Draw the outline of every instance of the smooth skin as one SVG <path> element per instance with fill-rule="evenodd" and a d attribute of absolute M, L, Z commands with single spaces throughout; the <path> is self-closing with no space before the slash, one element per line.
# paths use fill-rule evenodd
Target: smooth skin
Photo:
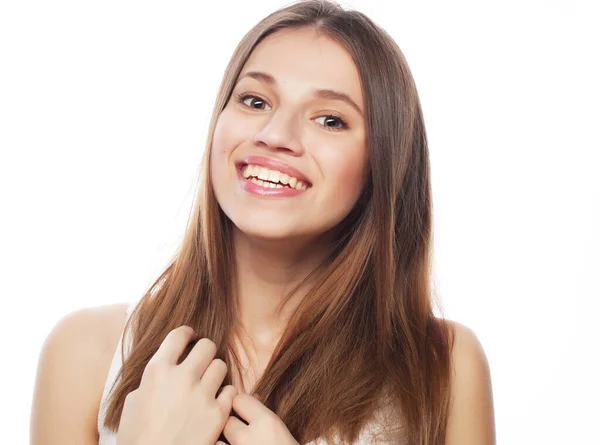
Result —
<path fill-rule="evenodd" d="M 119 304 L 80 309 L 66 315 L 57 322 L 43 344 L 39 358 L 30 419 L 30 445 L 61 445 L 65 444 L 98 445 L 97 420 L 102 393 L 113 356 L 125 323 L 127 304 Z"/>
<path fill-rule="evenodd" d="M 64 317 L 56 324 L 43 345 L 39 360 L 31 414 L 30 445 L 62 445 L 67 444 L 98 445 L 97 419 L 99 406 L 109 367 L 121 333 L 124 327 L 127 303 L 82 309 L 71 313 Z M 493 401 L 489 366 L 481 344 L 473 331 L 459 323 L 451 322 L 456 329 L 457 335 L 453 352 L 452 404 L 448 424 L 446 445 L 495 445 L 495 437 Z M 293 438 L 286 436 L 282 421 L 259 401 L 238 391 L 232 402 L 232 407 L 249 425 L 240 425 L 237 418 L 229 416 L 223 429 L 225 437 L 232 445 L 253 444 L 260 431 L 282 430 L 281 436 L 275 439 L 281 444 L 294 444 Z M 258 443 L 269 445 L 264 439 Z"/>
<path fill-rule="evenodd" d="M 234 91 L 236 95 L 253 94 L 239 102 L 232 99 L 220 115 L 215 130 L 211 160 L 213 184 L 219 203 L 236 228 L 234 232 L 241 325 L 246 336 L 240 339 L 244 371 L 248 371 L 246 381 L 233 380 L 238 393 L 231 402 L 235 411 L 247 424 L 232 416 L 221 417 L 229 399 L 220 400 L 211 392 L 225 370 L 223 364 L 213 365 L 206 343 L 193 356 L 190 366 L 174 365 L 173 358 L 185 348 L 179 334 L 164 340 L 159 356 L 145 372 L 145 382 L 128 398 L 119 439 L 126 442 L 118 445 L 146 445 L 157 435 L 163 445 L 188 443 L 201 437 L 193 426 L 199 410 L 208 410 L 212 422 L 206 440 L 222 427 L 223 434 L 232 445 L 283 445 L 296 443 L 282 421 L 258 400 L 246 395 L 242 385 L 252 389 L 269 360 L 290 315 L 309 289 L 301 288 L 281 313 L 276 310 L 283 295 L 306 275 L 324 257 L 327 231 L 337 225 L 354 205 L 365 180 L 367 152 L 366 148 L 363 97 L 357 70 L 345 49 L 325 36 L 316 36 L 312 30 L 294 30 L 271 35 L 257 46 L 243 70 L 267 72 L 276 82 L 267 82 L 247 77 L 240 80 Z M 60 321 L 46 340 L 40 358 L 31 421 L 32 445 L 97 444 L 98 435 L 96 424 L 100 400 L 110 364 L 123 328 L 126 307 L 115 306 L 77 311 Z M 454 322 L 457 333 L 453 356 L 452 401 L 446 445 L 489 445 L 495 443 L 493 404 L 489 367 L 481 345 L 473 331 Z M 293 200 L 271 200 L 240 192 L 235 162 L 247 155 L 260 155 L 276 159 L 300 170 L 312 183 L 311 188 Z M 312 95 L 316 88 L 341 89 L 358 105 L 358 110 L 342 101 L 326 100 Z M 179 414 L 169 422 L 170 411 L 161 411 L 161 402 Z M 330 115 L 342 116 L 350 126 L 345 128 Z M 201 384 L 204 372 L 209 372 L 211 384 Z M 169 399 L 167 393 L 174 389 L 175 398 Z"/>
<path fill-rule="evenodd" d="M 337 42 L 310 29 L 293 29 L 271 34 L 256 47 L 242 68 L 231 96 L 216 122 L 211 151 L 211 181 L 219 205 L 231 221 L 236 269 L 237 298 L 239 310 L 235 337 L 244 371 L 244 386 L 249 393 L 264 371 L 289 319 L 315 281 L 312 277 L 281 307 L 282 298 L 328 256 L 335 235 L 332 231 L 347 215 L 355 205 L 368 177 L 368 160 L 364 100 L 358 69 L 349 53 Z M 267 198 L 243 191 L 240 187 L 236 163 L 248 156 L 257 156 L 281 162 L 300 171 L 312 186 L 302 194 L 293 198 Z M 334 90 L 345 94 L 357 107 L 341 100 L 320 96 L 318 90 Z"/>
<path fill-rule="evenodd" d="M 214 445 L 223 429 L 231 411 L 233 399 L 237 393 L 237 389 L 231 385 L 226 385 L 217 397 L 218 392 L 227 372 L 227 365 L 220 359 L 214 359 L 217 349 L 215 343 L 206 338 L 200 339 L 181 364 L 177 363 L 187 344 L 196 338 L 196 334 L 190 326 L 182 326 L 169 332 L 159 348 L 145 367 L 139 388 L 129 393 L 126 398 L 117 437 L 117 444 L 122 445 Z"/>

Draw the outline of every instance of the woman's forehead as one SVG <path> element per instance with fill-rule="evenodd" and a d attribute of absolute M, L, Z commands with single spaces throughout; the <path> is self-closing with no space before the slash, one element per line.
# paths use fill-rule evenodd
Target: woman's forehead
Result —
<path fill-rule="evenodd" d="M 338 42 L 324 35 L 319 36 L 310 28 L 296 30 L 283 30 L 269 36 L 262 41 L 254 50 L 241 71 L 239 79 L 248 71 L 268 73 L 276 82 L 271 86 L 277 88 L 305 88 L 309 90 L 324 89 L 329 89 L 345 93 L 362 109 L 363 97 L 359 73 L 351 55 Z"/>

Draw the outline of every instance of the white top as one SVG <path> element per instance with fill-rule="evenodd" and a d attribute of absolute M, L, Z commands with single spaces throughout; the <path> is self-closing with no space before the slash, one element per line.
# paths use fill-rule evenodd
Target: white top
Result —
<path fill-rule="evenodd" d="M 104 388 L 99 408 L 98 419 L 99 445 L 116 445 L 116 434 L 102 426 L 106 415 L 106 399 L 119 370 L 122 364 L 121 357 L 121 349 L 123 341 L 123 332 L 122 332 L 113 357 Z M 368 424 L 361 432 L 358 440 L 352 445 L 362 445 L 381 444 L 381 441 L 376 441 L 372 439 L 372 434 L 376 432 L 373 428 L 373 424 Z M 324 439 L 319 438 L 305 445 L 326 445 Z M 127 321 L 136 305 L 136 303 L 132 303 L 127 310 L 126 321 Z M 129 339 L 126 343 L 125 358 L 131 349 L 131 342 Z"/>
<path fill-rule="evenodd" d="M 104 427 L 103 423 L 106 416 L 106 400 L 109 392 L 122 365 L 121 355 L 121 351 L 123 340 L 123 331 L 121 335 L 109 369 L 100 404 L 98 416 L 99 445 L 116 445 L 117 434 Z M 127 322 L 136 304 L 134 303 L 128 307 L 125 321 Z M 128 352 L 130 351 L 131 343 L 127 341 L 125 355 L 127 356 Z"/>

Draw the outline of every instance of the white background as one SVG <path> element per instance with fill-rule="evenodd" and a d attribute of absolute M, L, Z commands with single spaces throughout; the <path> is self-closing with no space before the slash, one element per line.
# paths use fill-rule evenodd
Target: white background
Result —
<path fill-rule="evenodd" d="M 472 328 L 484 345 L 492 371 L 498 444 L 600 444 L 596 426 L 600 418 L 598 350 L 600 186 L 598 177 L 599 127 L 599 15 L 594 1 L 415 2 L 368 0 L 343 3 L 367 14 L 393 36 L 406 56 L 420 91 L 430 144 L 434 194 L 436 289 L 450 317 Z M 259 20 L 287 1 L 234 2 L 4 1 L 0 6 L 0 238 L 2 382 L 5 388 L 0 401 L 2 443 L 27 444 L 30 410 L 38 353 L 47 334 L 62 316 L 78 308 L 137 300 L 163 269 L 181 238 L 191 203 L 195 175 L 204 146 L 209 117 L 223 71 L 237 42 Z"/>

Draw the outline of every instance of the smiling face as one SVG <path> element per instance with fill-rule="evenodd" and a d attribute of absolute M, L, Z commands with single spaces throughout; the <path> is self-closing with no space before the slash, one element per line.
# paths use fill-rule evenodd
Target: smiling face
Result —
<path fill-rule="evenodd" d="M 210 167 L 213 189 L 220 206 L 237 228 L 247 235 L 268 239 L 279 239 L 320 235 L 340 223 L 355 204 L 365 184 L 368 162 L 363 97 L 358 71 L 350 55 L 340 44 L 325 36 L 317 36 L 313 29 L 303 28 L 294 30 L 284 30 L 269 36 L 256 47 L 244 66 L 228 102 L 217 121 L 212 146 Z"/>

